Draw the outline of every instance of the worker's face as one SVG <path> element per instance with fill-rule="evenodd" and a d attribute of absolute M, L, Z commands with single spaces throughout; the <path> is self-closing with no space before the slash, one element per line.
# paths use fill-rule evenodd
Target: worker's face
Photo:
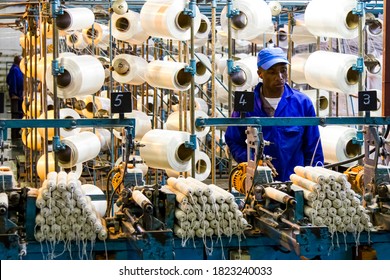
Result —
<path fill-rule="evenodd" d="M 277 89 L 279 88 L 283 89 L 284 85 L 287 81 L 288 73 L 287 64 L 283 63 L 279 63 L 274 65 L 270 68 L 266 70 L 260 68 L 258 69 L 258 73 L 259 77 L 263 80 L 263 85 L 269 88 Z"/>

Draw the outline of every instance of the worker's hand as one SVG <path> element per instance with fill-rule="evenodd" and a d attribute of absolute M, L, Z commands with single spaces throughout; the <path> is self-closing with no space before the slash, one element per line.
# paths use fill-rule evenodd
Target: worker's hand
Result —
<path fill-rule="evenodd" d="M 11 99 L 18 99 L 20 98 L 16 95 L 11 95 Z"/>

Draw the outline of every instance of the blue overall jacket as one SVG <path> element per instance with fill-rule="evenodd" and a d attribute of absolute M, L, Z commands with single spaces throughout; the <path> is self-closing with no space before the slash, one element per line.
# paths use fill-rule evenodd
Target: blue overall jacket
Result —
<path fill-rule="evenodd" d="M 9 87 L 9 95 L 11 99 L 13 95 L 14 95 L 18 97 L 22 102 L 23 96 L 23 91 L 24 81 L 23 74 L 20 69 L 18 65 L 14 64 L 13 64 L 9 71 L 8 75 L 7 76 L 6 81 Z"/>
<path fill-rule="evenodd" d="M 271 145 L 264 147 L 264 154 L 273 157 L 271 161 L 278 173 L 274 180 L 284 181 L 288 181 L 290 176 L 294 171 L 294 166 L 305 166 L 310 165 L 311 161 L 315 165 L 324 161 L 323 153 L 320 138 L 319 130 L 317 126 L 263 126 L 262 131 L 264 140 L 270 141 Z M 285 84 L 284 88 L 284 92 L 274 114 L 275 117 L 314 117 L 316 116 L 314 107 L 309 97 Z M 247 154 L 246 135 L 245 133 L 246 127 L 231 126 L 226 129 L 225 140 L 232 156 L 238 163 L 247 161 Z M 260 88 L 263 83 L 259 83 L 254 90 L 255 100 L 254 111 L 246 113 L 246 117 L 269 117 L 263 109 L 260 97 Z M 240 117 L 239 112 L 233 112 L 232 117 Z M 312 160 L 315 151 L 314 159 Z"/>

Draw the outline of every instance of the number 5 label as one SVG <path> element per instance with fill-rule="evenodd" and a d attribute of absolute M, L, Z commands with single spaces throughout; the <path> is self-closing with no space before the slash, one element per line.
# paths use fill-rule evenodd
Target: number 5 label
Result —
<path fill-rule="evenodd" d="M 129 92 L 112 92 L 111 95 L 111 113 L 121 113 L 132 112 L 132 94 Z"/>

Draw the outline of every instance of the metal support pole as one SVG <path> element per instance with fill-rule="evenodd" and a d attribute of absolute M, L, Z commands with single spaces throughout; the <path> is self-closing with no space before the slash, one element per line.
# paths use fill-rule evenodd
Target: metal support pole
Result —
<path fill-rule="evenodd" d="M 215 69 L 215 46 L 216 36 L 215 32 L 216 20 L 216 0 L 213 0 L 211 4 L 212 19 L 211 20 L 211 29 L 212 35 L 211 39 L 212 61 L 212 69 Z M 211 180 L 212 184 L 216 184 L 216 152 L 215 133 L 215 129 L 214 125 L 211 129 Z M 216 107 L 215 96 L 216 96 L 215 91 L 215 71 L 211 71 L 211 96 L 212 118 L 216 117 L 216 110 L 215 105 Z"/>
<path fill-rule="evenodd" d="M 191 59 L 190 60 L 190 65 L 192 68 L 191 90 L 190 93 L 190 112 L 191 130 L 190 128 L 191 134 L 191 144 L 195 145 L 193 147 L 193 151 L 191 159 L 191 175 L 194 179 L 196 173 L 195 150 L 196 146 L 195 123 L 195 82 L 196 64 L 195 59 L 194 42 L 195 30 L 194 21 L 196 10 L 195 11 L 196 2 L 195 0 L 191 0 L 190 5 L 190 9 L 192 13 L 191 16 L 191 26 L 190 55 Z"/>
<path fill-rule="evenodd" d="M 386 93 L 390 91 L 390 71 L 388 71 L 389 67 L 387 65 L 390 58 L 390 48 L 386 47 L 390 45 L 390 35 L 387 35 L 387 32 L 383 32 L 383 47 L 382 76 L 382 87 L 383 107 L 382 112 L 383 116 L 390 116 L 390 96 Z M 385 30 L 390 30 L 390 17 L 390 4 L 387 4 L 387 1 L 384 1 L 383 6 L 384 25 L 383 28 Z"/>
<path fill-rule="evenodd" d="M 59 69 L 58 65 L 58 61 L 57 59 L 59 55 L 59 34 L 57 26 L 57 14 L 59 13 L 60 5 L 59 0 L 51 0 L 51 7 L 53 34 L 53 59 L 52 63 L 53 85 L 53 96 L 54 106 L 53 111 L 54 115 L 54 119 L 59 119 L 59 103 L 58 105 L 57 80 L 58 74 L 57 70 Z M 54 128 L 54 132 L 53 143 L 55 147 L 59 142 L 59 131 L 60 131 L 58 127 Z M 54 153 L 54 161 L 55 171 L 59 173 L 58 157 L 56 153 Z"/>

